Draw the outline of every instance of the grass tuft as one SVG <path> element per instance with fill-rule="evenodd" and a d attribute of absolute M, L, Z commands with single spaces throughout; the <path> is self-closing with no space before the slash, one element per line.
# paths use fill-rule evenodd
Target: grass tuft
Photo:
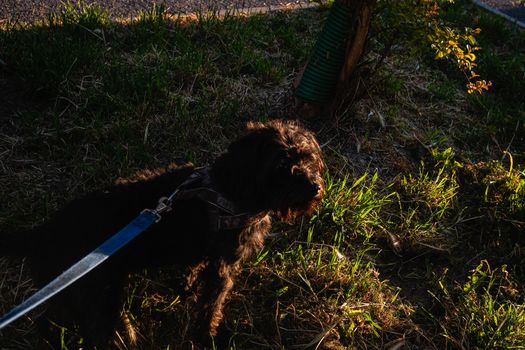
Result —
<path fill-rule="evenodd" d="M 459 186 L 456 177 L 456 170 L 462 166 L 453 159 L 454 153 L 450 147 L 442 151 L 434 148 L 431 153 L 434 165 L 430 170 L 426 170 L 425 163 L 421 163 L 419 173 L 415 176 L 411 174 L 405 176 L 399 181 L 397 195 L 397 204 L 399 208 L 399 214 L 393 214 L 394 232 L 412 244 L 428 244 L 432 242 L 436 243 L 441 241 L 440 246 L 451 240 L 450 231 L 454 226 L 457 219 L 461 213 L 457 211 L 456 198 Z"/>
<path fill-rule="evenodd" d="M 435 296 L 444 310 L 443 318 L 436 319 L 437 325 L 441 328 L 443 337 L 446 345 L 456 348 L 511 349 L 523 349 L 525 342 L 525 306 L 516 299 L 519 293 L 505 265 L 498 268 L 492 268 L 487 261 L 482 261 L 471 273 L 465 283 L 452 289 L 444 284 L 442 275 L 439 282 L 440 297 Z"/>
<path fill-rule="evenodd" d="M 360 177 L 354 180 L 347 178 L 336 180 L 327 175 L 326 184 L 326 194 L 319 208 L 311 219 L 307 242 L 314 241 L 331 244 L 339 248 L 345 248 L 360 238 L 364 242 L 369 241 L 374 234 L 374 230 L 382 226 L 381 210 L 386 204 L 390 203 L 394 193 L 381 194 L 377 189 L 378 173 L 371 175 L 365 173 Z M 388 187 L 384 191 L 388 192 Z"/>
<path fill-rule="evenodd" d="M 53 13 L 49 16 L 48 21 L 50 26 L 53 27 L 63 26 L 77 33 L 82 33 L 81 28 L 95 35 L 95 31 L 100 31 L 102 27 L 106 27 L 109 23 L 109 13 L 101 8 L 100 5 L 92 4 L 83 4 L 79 1 L 75 2 L 71 1 L 67 1 L 62 3 L 61 7 L 57 13 Z"/>

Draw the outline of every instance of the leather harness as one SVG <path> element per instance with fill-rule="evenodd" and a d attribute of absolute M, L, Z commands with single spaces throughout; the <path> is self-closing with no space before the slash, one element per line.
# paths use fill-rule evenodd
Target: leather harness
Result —
<path fill-rule="evenodd" d="M 243 211 L 231 201 L 227 199 L 220 193 L 215 190 L 210 175 L 210 167 L 197 168 L 177 189 L 177 192 L 173 198 L 173 200 L 198 198 L 209 206 L 208 212 L 211 219 L 211 230 L 217 232 L 217 231 L 238 229 L 246 227 L 250 218 L 255 214 Z"/>

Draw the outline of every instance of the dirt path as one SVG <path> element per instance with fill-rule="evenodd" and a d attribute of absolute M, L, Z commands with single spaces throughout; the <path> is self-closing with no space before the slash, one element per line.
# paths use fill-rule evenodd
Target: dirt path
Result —
<path fill-rule="evenodd" d="M 112 17 L 124 18 L 136 16 L 139 11 L 150 8 L 152 3 L 160 4 L 164 4 L 170 14 L 187 13 L 210 9 L 239 9 L 255 7 L 271 7 L 294 5 L 304 5 L 310 3 L 310 0 L 297 0 L 293 1 L 279 0 L 94 0 L 88 1 L 82 0 L 81 3 L 89 4 L 92 3 L 98 4 L 110 13 Z M 37 19 L 45 18 L 48 14 L 54 12 L 60 7 L 62 0 L 0 0 L 0 20 L 7 20 L 30 21 Z"/>

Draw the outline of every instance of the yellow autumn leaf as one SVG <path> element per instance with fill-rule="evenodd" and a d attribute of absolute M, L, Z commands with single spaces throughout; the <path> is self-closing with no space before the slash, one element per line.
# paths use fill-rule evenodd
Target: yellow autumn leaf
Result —
<path fill-rule="evenodd" d="M 469 54 L 465 54 L 464 56 L 471 61 L 475 61 L 476 60 L 476 56 L 472 53 L 467 53 Z"/>

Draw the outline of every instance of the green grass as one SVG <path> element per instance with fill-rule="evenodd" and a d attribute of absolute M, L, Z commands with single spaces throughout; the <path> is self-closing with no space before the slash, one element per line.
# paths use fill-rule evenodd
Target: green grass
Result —
<path fill-rule="evenodd" d="M 510 25 L 503 19 L 480 9 L 468 1 L 459 1 L 459 5 L 448 8 L 443 12 L 444 18 L 459 27 L 466 25 L 480 28 L 481 32 L 478 39 L 482 49 L 478 54 L 478 63 L 477 72 L 493 82 L 492 93 L 481 96 L 472 96 L 472 105 L 476 107 L 477 116 L 485 121 L 486 128 L 479 130 L 477 136 L 482 138 L 495 133 L 506 134 L 505 142 L 516 142 L 516 146 L 520 148 L 520 155 L 524 149 L 517 144 L 525 144 L 523 139 L 525 124 L 525 102 L 522 95 L 525 90 L 525 67 L 523 63 L 525 59 L 525 37 L 517 25 Z"/>
<path fill-rule="evenodd" d="M 484 96 L 466 96 L 462 79 L 446 65 L 434 62 L 430 52 L 404 36 L 379 68 L 378 73 L 364 81 L 366 96 L 332 119 L 326 116 L 305 123 L 317 133 L 327 161 L 326 196 L 313 216 L 290 225 L 276 224 L 265 248 L 244 267 L 226 311 L 225 326 L 232 333 L 229 349 L 316 349 L 377 348 L 435 349 L 454 348 L 491 349 L 524 348 L 525 208 L 523 66 L 525 35 L 465 2 L 446 7 L 443 17 L 459 26 L 472 25 L 472 12 L 480 28 L 479 72 L 494 83 L 494 91 Z M 0 232 L 14 231 L 38 224 L 71 198 L 132 174 L 137 170 L 190 161 L 202 166 L 218 155 L 231 140 L 243 132 L 245 121 L 287 116 L 293 105 L 291 89 L 296 74 L 306 61 L 327 11 L 313 10 L 277 13 L 240 18 L 232 15 L 202 14 L 192 21 L 169 18 L 162 6 L 155 6 L 126 23 L 114 22 L 98 7 L 66 5 L 62 11 L 37 24 L 3 24 L 0 33 L 0 59 L 7 64 L 0 66 L 0 88 L 8 86 L 7 105 L 15 107 L 0 122 L 0 199 Z M 128 287 L 117 349 L 130 348 L 129 329 L 133 329 L 141 349 L 177 349 L 188 340 L 188 305 L 171 287 L 181 273 L 174 267 L 134 274 Z M 0 312 L 4 312 L 31 291 L 22 263 L 0 258 Z M 0 347 L 24 349 L 33 347 L 36 335 L 28 318 L 1 333 Z M 376 60 L 388 39 L 374 32 L 367 59 Z M 64 332 L 64 346 L 79 348 Z"/>
<path fill-rule="evenodd" d="M 518 293 L 516 284 L 511 278 L 509 273 L 504 265 L 499 268 L 493 269 L 486 261 L 482 261 L 471 273 L 464 284 L 458 285 L 453 288 L 447 287 L 443 282 L 446 272 L 437 282 L 439 295 L 432 295 L 443 309 L 443 315 L 440 320 L 432 316 L 442 331 L 441 335 L 447 345 L 453 347 L 493 349 L 523 349 L 525 345 L 525 307 L 515 302 Z"/>
<path fill-rule="evenodd" d="M 319 18 L 320 14 L 313 12 L 298 16 L 292 27 L 287 22 L 288 14 L 275 15 L 270 19 L 259 16 L 243 19 L 204 17 L 191 24 L 168 21 L 157 7 L 127 25 L 110 24 L 104 13 L 90 7 L 77 13 L 68 7 L 63 12 L 44 23 L 3 31 L 0 38 L 9 74 L 36 93 L 35 100 L 44 105 L 42 110 L 30 104 L 18 112 L 16 123 L 3 126 L 4 132 L 14 133 L 23 140 L 15 149 L 20 154 L 31 154 L 32 160 L 38 163 L 53 161 L 56 169 L 73 166 L 66 171 L 71 180 L 81 177 L 80 192 L 113 180 L 106 176 L 127 176 L 137 169 L 181 159 L 204 162 L 219 154 L 226 142 L 243 129 L 243 115 L 248 114 L 262 119 L 274 108 L 272 98 L 292 82 L 288 73 L 300 65 L 295 57 L 305 56 L 314 35 L 305 36 L 303 41 L 292 39 L 296 31 L 304 31 L 308 18 Z"/>
<path fill-rule="evenodd" d="M 450 147 L 442 151 L 432 148 L 431 154 L 433 166 L 430 170 L 426 169 L 425 163 L 421 162 L 417 175 L 410 174 L 400 179 L 396 186 L 398 190 L 396 194 L 398 211 L 391 214 L 392 218 L 389 229 L 413 244 L 433 244 L 444 245 L 452 238 L 451 233 L 459 216 L 461 216 L 461 209 L 456 204 L 459 185 L 457 181 L 456 170 L 462 166 L 454 158 L 454 154 Z"/>
<path fill-rule="evenodd" d="M 337 180 L 327 177 L 326 186 L 326 193 L 320 208 L 311 219 L 308 233 L 307 242 L 317 241 L 321 243 L 332 244 L 339 249 L 342 247 L 347 248 L 357 241 L 366 242 L 372 238 L 374 230 L 382 226 L 380 209 L 392 200 L 393 193 L 381 194 L 377 188 L 378 174 L 370 175 L 366 173 L 357 179 L 352 180 L 347 177 Z"/>

